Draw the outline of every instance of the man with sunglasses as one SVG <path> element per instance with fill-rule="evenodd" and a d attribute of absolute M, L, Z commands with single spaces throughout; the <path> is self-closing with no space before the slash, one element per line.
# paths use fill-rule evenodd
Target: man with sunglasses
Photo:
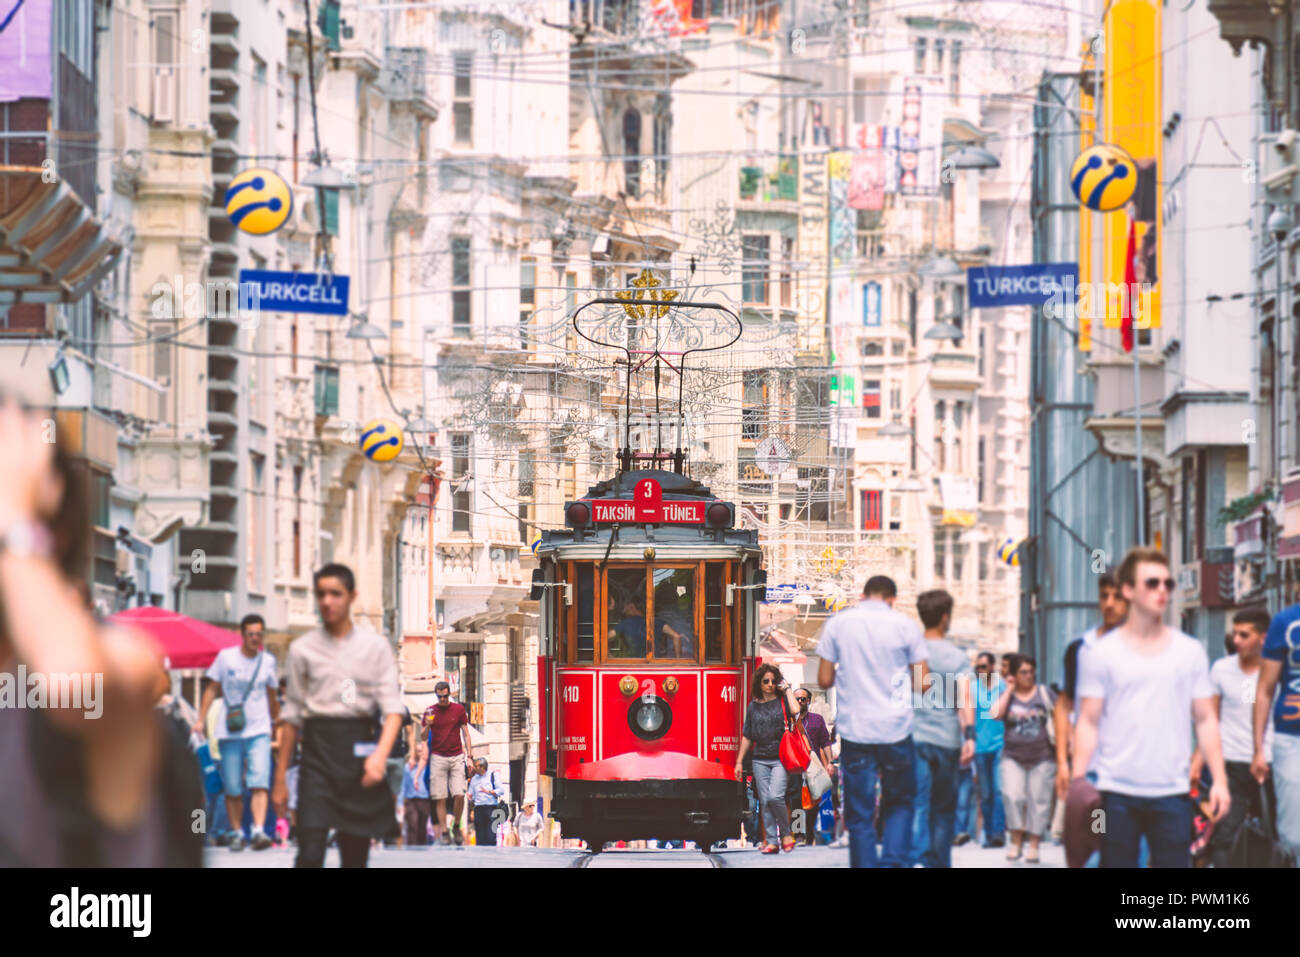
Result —
<path fill-rule="evenodd" d="M 446 681 L 439 681 L 434 688 L 437 702 L 425 711 L 425 724 L 429 754 L 428 767 L 428 794 L 437 807 L 433 823 L 436 843 L 463 845 L 464 839 L 461 824 L 467 784 L 467 771 L 474 759 L 469 731 L 468 714 L 463 706 L 451 700 L 450 687 Z M 449 797 L 453 803 L 454 818 L 450 836 L 447 832 L 447 804 Z"/>
<path fill-rule="evenodd" d="M 1165 554 L 1158 549 L 1141 547 L 1130 550 L 1117 570 L 1117 580 L 1129 610 L 1125 622 L 1105 640 L 1080 649 L 1078 683 L 1079 711 L 1075 734 L 1074 779 L 1084 778 L 1094 757 L 1106 828 L 1101 836 L 1101 867 L 1137 867 L 1140 837 L 1148 838 L 1152 867 L 1189 867 L 1192 833 L 1192 805 L 1188 798 L 1192 742 L 1189 716 L 1194 720 L 1197 742 L 1214 779 L 1209 796 L 1212 814 L 1217 821 L 1229 810 L 1230 802 L 1206 651 L 1196 639 L 1164 625 L 1163 619 L 1174 585 Z"/>
<path fill-rule="evenodd" d="M 810 711 L 811 693 L 806 689 L 800 688 L 795 693 L 795 698 L 812 751 L 829 774 L 833 774 L 830 734 L 823 718 L 815 712 Z M 817 814 L 817 806 L 807 810 L 803 808 L 802 797 L 804 778 L 801 772 L 791 772 L 788 776 L 786 795 L 787 806 L 791 814 L 801 813 L 804 821 L 804 843 L 810 845 L 816 844 L 815 825 Z"/>

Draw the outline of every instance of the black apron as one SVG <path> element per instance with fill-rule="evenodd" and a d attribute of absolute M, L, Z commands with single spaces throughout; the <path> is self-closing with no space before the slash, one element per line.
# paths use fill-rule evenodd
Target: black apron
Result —
<path fill-rule="evenodd" d="M 342 834 L 380 838 L 394 837 L 398 834 L 394 797 L 386 779 L 372 787 L 362 787 L 364 757 L 357 757 L 354 750 L 357 743 L 373 742 L 373 722 L 367 717 L 312 718 L 305 721 L 303 726 L 299 783 L 298 826 L 304 829 L 334 829 Z"/>

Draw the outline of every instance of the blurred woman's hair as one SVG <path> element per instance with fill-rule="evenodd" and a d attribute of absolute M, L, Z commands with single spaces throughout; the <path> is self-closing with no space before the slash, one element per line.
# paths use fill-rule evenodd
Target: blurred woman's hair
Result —
<path fill-rule="evenodd" d="M 58 566 L 68 580 L 76 582 L 85 582 L 91 533 L 89 488 L 85 471 L 61 445 L 56 444 L 53 457 L 53 470 L 62 487 L 59 503 L 54 515 L 44 518 L 54 538 L 55 556 Z"/>

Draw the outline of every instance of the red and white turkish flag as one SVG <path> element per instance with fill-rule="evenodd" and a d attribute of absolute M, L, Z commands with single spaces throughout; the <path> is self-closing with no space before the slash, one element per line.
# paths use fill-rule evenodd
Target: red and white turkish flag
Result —
<path fill-rule="evenodd" d="M 1135 221 L 1130 218 L 1128 231 L 1124 279 L 1125 293 L 1122 297 L 1123 311 L 1121 330 L 1123 347 L 1126 352 L 1131 352 L 1134 346 L 1134 298 L 1140 294 L 1137 290 L 1136 269 L 1136 244 Z"/>

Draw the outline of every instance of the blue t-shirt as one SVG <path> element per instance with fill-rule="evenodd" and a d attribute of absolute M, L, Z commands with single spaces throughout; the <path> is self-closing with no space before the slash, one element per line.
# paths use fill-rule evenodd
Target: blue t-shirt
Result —
<path fill-rule="evenodd" d="M 983 754 L 1000 750 L 1004 744 L 1004 729 L 1003 722 L 989 717 L 991 710 L 1007 687 L 1000 675 L 992 674 L 992 680 L 988 685 L 977 675 L 972 683 L 975 690 L 975 705 L 976 753 Z"/>
<path fill-rule="evenodd" d="M 1300 735 L 1300 605 L 1293 605 L 1281 611 L 1272 619 L 1262 653 L 1264 658 L 1281 663 L 1282 668 L 1279 679 L 1279 688 L 1274 709 L 1274 729 L 1276 734 Z"/>
<path fill-rule="evenodd" d="M 429 778 L 427 761 L 423 771 L 417 776 L 416 769 L 409 765 L 405 766 L 401 796 L 402 801 L 414 798 L 429 798 L 428 783 Z"/>

